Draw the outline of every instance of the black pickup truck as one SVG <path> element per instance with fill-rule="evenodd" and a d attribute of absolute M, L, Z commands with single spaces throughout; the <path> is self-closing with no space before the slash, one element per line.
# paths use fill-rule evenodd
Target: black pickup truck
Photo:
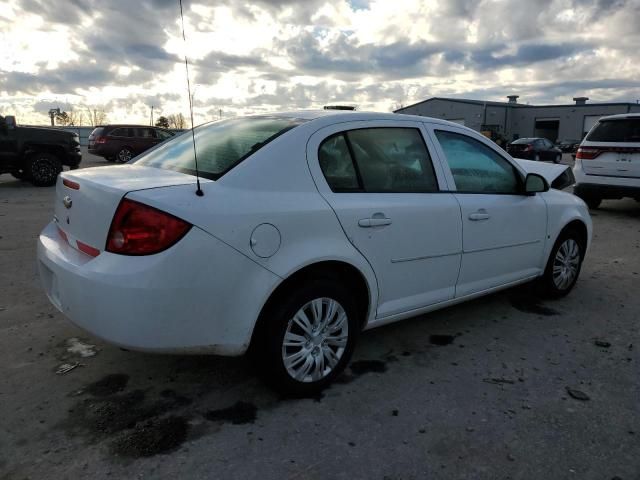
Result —
<path fill-rule="evenodd" d="M 0 116 L 0 174 L 9 173 L 19 179 L 30 180 L 35 186 L 50 186 L 55 184 L 57 177 L 65 165 L 73 169 L 77 168 L 81 161 L 81 155 L 79 139 L 77 134 L 51 128 L 17 126 L 14 116 Z"/>

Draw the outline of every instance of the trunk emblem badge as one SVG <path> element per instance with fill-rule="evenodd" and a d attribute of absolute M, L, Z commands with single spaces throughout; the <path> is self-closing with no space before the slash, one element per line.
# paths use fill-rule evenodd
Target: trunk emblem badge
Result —
<path fill-rule="evenodd" d="M 73 203 L 71 197 L 67 195 L 67 196 L 64 197 L 62 201 L 63 205 L 68 209 L 70 209 Z"/>

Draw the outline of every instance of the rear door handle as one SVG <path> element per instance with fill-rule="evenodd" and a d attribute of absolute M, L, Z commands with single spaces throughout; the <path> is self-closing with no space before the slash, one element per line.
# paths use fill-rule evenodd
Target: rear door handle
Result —
<path fill-rule="evenodd" d="M 486 220 L 490 218 L 490 215 L 483 209 L 481 209 L 474 213 L 471 213 L 468 218 L 472 221 L 477 221 Z"/>
<path fill-rule="evenodd" d="M 384 217 L 378 217 L 374 215 L 374 216 L 365 219 L 361 219 L 358 221 L 358 225 L 363 228 L 368 228 L 380 226 L 386 226 L 392 223 L 391 219 Z"/>

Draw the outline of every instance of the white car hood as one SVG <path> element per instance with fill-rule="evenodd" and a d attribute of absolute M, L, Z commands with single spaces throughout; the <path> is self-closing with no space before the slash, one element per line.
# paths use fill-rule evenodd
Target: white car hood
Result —
<path fill-rule="evenodd" d="M 540 175 L 545 178 L 551 187 L 557 189 L 563 189 L 575 183 L 575 179 L 570 166 L 562 164 L 553 164 L 523 159 L 514 158 L 518 165 L 527 173 L 534 173 Z"/>

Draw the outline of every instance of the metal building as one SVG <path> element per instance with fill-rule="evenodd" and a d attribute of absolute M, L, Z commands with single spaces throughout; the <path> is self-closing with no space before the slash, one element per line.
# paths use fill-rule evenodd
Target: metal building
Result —
<path fill-rule="evenodd" d="M 581 140 L 600 117 L 615 114 L 632 113 L 640 113 L 640 103 L 587 103 L 588 97 L 577 97 L 573 99 L 575 103 L 567 105 L 530 105 L 517 103 L 518 95 L 511 95 L 508 102 L 481 101 L 464 99 L 435 97 L 397 110 L 394 112 L 433 117 L 459 123 L 494 138 L 502 138 L 508 141 L 525 137 L 544 137 L 553 142 L 566 139 L 574 139 Z"/>

